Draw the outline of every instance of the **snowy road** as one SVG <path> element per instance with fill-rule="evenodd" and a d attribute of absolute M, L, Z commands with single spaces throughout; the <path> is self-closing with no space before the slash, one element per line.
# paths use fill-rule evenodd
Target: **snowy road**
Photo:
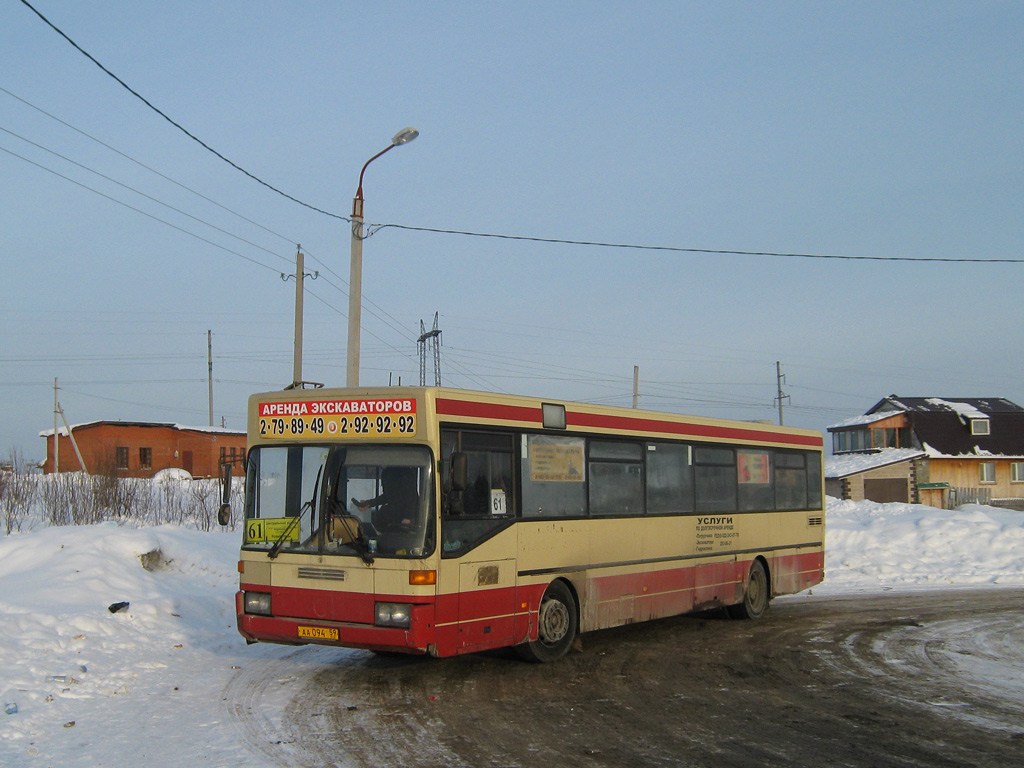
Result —
<path fill-rule="evenodd" d="M 1024 513 L 974 505 L 958 509 L 829 500 L 825 582 L 807 595 L 778 600 L 766 620 L 755 624 L 689 617 L 586 635 L 584 649 L 551 666 L 531 666 L 503 653 L 445 660 L 378 658 L 360 651 L 245 644 L 235 630 L 238 535 L 167 526 L 136 529 L 115 525 L 48 527 L 37 517 L 29 531 L 0 539 L 0 685 L 6 714 L 0 716 L 0 766 L 273 768 L 277 766 L 596 766 L 897 765 L 1024 765 Z M 147 569 L 142 559 L 158 550 L 160 567 Z M 130 600 L 130 608 L 111 614 L 108 605 Z"/>
<path fill-rule="evenodd" d="M 582 766 L 809 766 L 1004 766 L 1024 762 L 1024 589 L 998 588 L 836 597 L 799 597 L 776 601 L 766 619 L 751 624 L 708 617 L 674 619 L 586 635 L 583 650 L 554 665 L 529 665 L 504 652 L 445 660 L 376 657 L 365 652 L 304 647 L 273 661 L 240 669 L 224 693 L 240 739 L 274 766 L 529 766 L 551 764 Z"/>

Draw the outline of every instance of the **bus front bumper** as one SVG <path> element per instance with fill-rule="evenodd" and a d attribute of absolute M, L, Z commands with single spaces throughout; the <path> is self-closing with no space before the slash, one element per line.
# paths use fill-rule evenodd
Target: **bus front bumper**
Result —
<path fill-rule="evenodd" d="M 295 610 L 299 607 L 291 603 L 288 616 L 247 613 L 245 609 L 245 589 L 235 593 L 238 632 L 249 641 L 296 645 L 311 644 L 422 654 L 431 653 L 434 634 L 434 603 L 410 604 L 408 626 L 382 626 L 367 622 L 376 615 L 375 604 L 390 600 L 387 596 L 361 595 L 359 610 L 351 612 L 358 615 L 339 615 L 319 610 Z M 255 587 L 271 593 L 271 605 L 274 605 L 274 588 Z"/>

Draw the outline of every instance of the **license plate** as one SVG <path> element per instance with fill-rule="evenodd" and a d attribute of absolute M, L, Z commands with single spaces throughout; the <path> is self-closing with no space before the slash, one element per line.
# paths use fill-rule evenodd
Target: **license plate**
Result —
<path fill-rule="evenodd" d="M 339 634 L 338 630 L 333 628 L 298 626 L 298 637 L 323 640 L 339 640 Z"/>

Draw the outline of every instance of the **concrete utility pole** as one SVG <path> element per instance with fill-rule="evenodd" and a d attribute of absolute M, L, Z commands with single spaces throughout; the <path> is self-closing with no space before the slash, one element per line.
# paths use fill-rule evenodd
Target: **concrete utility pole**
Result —
<path fill-rule="evenodd" d="M 633 408 L 637 410 L 639 403 L 639 366 L 634 366 L 633 381 Z"/>
<path fill-rule="evenodd" d="M 59 444 L 58 417 L 62 420 L 68 434 L 71 443 L 79 462 L 80 467 L 83 472 L 87 472 L 87 470 L 82 454 L 61 406 L 59 402 L 58 393 L 59 389 L 58 384 L 58 380 L 55 376 L 54 383 L 54 442 L 53 446 L 54 456 L 53 474 L 59 473 Z"/>
<path fill-rule="evenodd" d="M 302 378 L 303 332 L 303 322 L 304 278 L 309 277 L 316 280 L 319 275 L 318 271 L 311 273 L 304 273 L 304 255 L 301 250 L 301 245 L 297 245 L 295 281 L 296 282 L 294 328 L 293 365 L 293 381 L 284 389 L 301 389 L 307 383 L 319 388 L 324 385 L 311 382 L 305 382 Z M 281 272 L 281 279 L 286 281 L 292 277 Z"/>
<path fill-rule="evenodd" d="M 212 330 L 208 330 L 208 392 L 209 414 L 209 426 L 214 426 L 213 399 L 213 373 L 212 350 Z"/>
<path fill-rule="evenodd" d="M 59 447 L 58 424 L 59 409 L 58 394 L 58 380 L 55 376 L 54 383 L 54 443 L 53 448 L 54 460 L 53 471 L 55 474 L 59 472 Z"/>
<path fill-rule="evenodd" d="M 303 326 L 304 273 L 304 256 L 301 250 L 301 246 L 297 246 L 295 281 L 296 285 L 295 300 L 294 331 L 293 372 L 293 385 L 302 381 L 302 360 Z"/>
<path fill-rule="evenodd" d="M 362 186 L 364 173 L 371 162 L 392 149 L 415 139 L 420 134 L 415 128 L 405 128 L 393 137 L 389 146 L 372 157 L 365 163 L 360 173 L 357 191 L 353 202 L 350 268 L 346 387 L 355 387 L 359 386 L 359 362 L 360 354 L 362 259 L 363 223 L 364 198 Z"/>
<path fill-rule="evenodd" d="M 779 426 L 784 426 L 783 413 L 783 400 L 790 400 L 789 396 L 783 393 L 782 386 L 785 380 L 785 376 L 781 371 L 781 364 L 778 360 L 776 364 L 777 372 L 777 395 L 776 400 L 778 403 L 778 414 Z"/>
<path fill-rule="evenodd" d="M 69 439 L 71 443 L 79 462 L 80 467 L 83 472 L 88 473 L 88 471 L 82 454 L 68 422 L 62 408 L 58 402 L 58 408 L 61 418 L 68 433 Z"/>

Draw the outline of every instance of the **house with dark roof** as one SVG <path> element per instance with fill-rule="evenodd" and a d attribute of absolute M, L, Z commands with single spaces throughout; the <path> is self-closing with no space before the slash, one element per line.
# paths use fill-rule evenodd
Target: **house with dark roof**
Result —
<path fill-rule="evenodd" d="M 1024 509 L 1024 408 L 1004 398 L 924 398 L 887 396 L 861 416 L 827 427 L 833 438 L 833 455 L 826 463 L 826 491 L 840 498 L 916 502 L 942 507 L 977 501 Z"/>

